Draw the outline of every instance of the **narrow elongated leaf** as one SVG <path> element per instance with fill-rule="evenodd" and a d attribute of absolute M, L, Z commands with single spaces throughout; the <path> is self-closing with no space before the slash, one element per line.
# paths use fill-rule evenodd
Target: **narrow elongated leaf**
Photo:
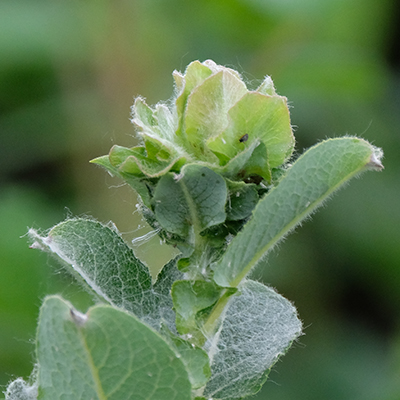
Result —
<path fill-rule="evenodd" d="M 183 237 L 188 237 L 192 226 L 198 234 L 203 230 L 211 226 L 224 222 L 226 217 L 225 210 L 225 205 L 227 197 L 227 191 L 226 184 L 223 178 L 209 168 L 198 165 L 188 165 L 183 168 L 180 175 L 166 174 L 160 180 L 156 188 L 154 195 L 154 209 L 157 220 L 164 229 L 168 231 L 179 235 Z"/>
<path fill-rule="evenodd" d="M 225 254 L 215 267 L 214 279 L 219 285 L 227 287 L 236 287 L 253 267 L 257 264 L 276 243 L 313 211 L 333 192 L 354 176 L 363 171 L 369 169 L 378 170 L 382 168 L 380 161 L 381 151 L 362 139 L 346 137 L 324 141 L 311 148 L 296 161 L 279 183 L 265 198 L 261 200 L 255 209 L 252 218 L 242 231 L 232 240 Z"/>
<path fill-rule="evenodd" d="M 158 330 L 161 320 L 165 320 L 170 329 L 174 330 L 174 324 L 175 316 L 172 310 L 172 300 L 169 293 L 173 281 L 182 275 L 176 268 L 177 259 L 173 260 L 164 267 L 154 288 L 152 284 L 152 279 L 147 267 L 135 256 L 132 249 L 125 243 L 116 230 L 92 220 L 78 218 L 64 221 L 51 229 L 47 237 L 43 237 L 31 229 L 29 233 L 34 242 L 33 246 L 50 252 L 62 260 L 70 272 L 103 299 L 134 314 Z"/>
<path fill-rule="evenodd" d="M 191 396 L 191 385 L 184 365 L 165 341 L 154 331 L 132 315 L 109 306 L 96 306 L 90 309 L 86 315 L 81 314 L 73 309 L 69 304 L 56 295 L 46 299 L 41 309 L 37 341 L 37 352 L 39 367 L 39 398 L 43 400 L 61 399 L 66 400 L 86 399 L 101 400 L 166 400 L 189 400 Z"/>
<path fill-rule="evenodd" d="M 240 399 L 253 394 L 259 390 L 267 378 L 268 372 L 278 359 L 282 355 L 287 351 L 291 344 L 301 333 L 302 324 L 298 318 L 296 310 L 290 302 L 278 294 L 274 290 L 254 281 L 247 281 L 239 287 L 238 294 L 232 296 L 228 304 L 218 331 L 212 339 L 205 346 L 208 351 L 211 362 L 212 376 L 205 389 L 204 394 L 207 398 L 220 399 Z"/>

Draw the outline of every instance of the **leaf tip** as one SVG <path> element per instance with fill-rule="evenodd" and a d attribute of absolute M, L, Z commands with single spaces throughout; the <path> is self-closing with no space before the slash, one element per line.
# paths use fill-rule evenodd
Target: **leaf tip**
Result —
<path fill-rule="evenodd" d="M 109 157 L 107 156 L 99 156 L 101 157 L 97 157 L 89 161 L 89 163 L 96 164 L 103 166 L 104 164 L 104 160 Z"/>
<path fill-rule="evenodd" d="M 32 244 L 28 248 L 34 249 L 38 249 L 44 251 L 46 251 L 49 244 L 50 244 L 51 238 L 49 237 L 42 237 L 35 229 L 31 228 L 30 227 L 27 234 Z"/>
<path fill-rule="evenodd" d="M 381 162 L 381 161 L 383 157 L 383 150 L 377 147 L 373 147 L 371 156 L 369 162 L 367 163 L 367 167 L 374 170 L 380 171 L 385 168 Z"/>

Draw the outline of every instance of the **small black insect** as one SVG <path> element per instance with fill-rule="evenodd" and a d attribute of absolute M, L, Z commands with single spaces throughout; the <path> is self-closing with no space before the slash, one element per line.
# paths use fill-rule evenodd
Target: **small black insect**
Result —
<path fill-rule="evenodd" d="M 239 140 L 239 142 L 240 142 L 242 143 L 247 141 L 249 136 L 248 135 L 247 133 L 243 135 Z"/>

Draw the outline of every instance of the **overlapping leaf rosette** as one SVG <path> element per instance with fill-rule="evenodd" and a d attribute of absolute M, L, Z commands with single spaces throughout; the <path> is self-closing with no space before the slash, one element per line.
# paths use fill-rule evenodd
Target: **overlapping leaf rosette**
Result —
<path fill-rule="evenodd" d="M 142 97 L 137 98 L 132 110 L 132 122 L 136 125 L 141 145 L 131 148 L 114 146 L 108 155 L 92 160 L 124 180 L 136 190 L 143 202 L 142 211 L 148 221 L 166 241 L 177 246 L 187 256 L 195 252 L 204 253 L 201 237 L 207 236 L 208 246 L 212 237 L 216 248 L 223 246 L 229 236 L 237 233 L 251 214 L 260 197 L 273 183 L 281 168 L 293 152 L 294 141 L 286 98 L 276 94 L 271 78 L 267 76 L 256 90 L 248 90 L 239 73 L 232 69 L 217 65 L 211 59 L 202 63 L 198 61 L 192 62 L 183 74 L 177 71 L 173 73 L 176 88 L 175 95 L 169 104 L 158 103 L 154 108 L 148 106 Z"/>

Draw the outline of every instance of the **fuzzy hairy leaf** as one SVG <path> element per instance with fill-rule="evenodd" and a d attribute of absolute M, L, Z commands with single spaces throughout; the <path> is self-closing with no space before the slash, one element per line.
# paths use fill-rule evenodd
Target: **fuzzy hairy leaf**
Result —
<path fill-rule="evenodd" d="M 154 331 L 132 315 L 109 306 L 97 306 L 90 308 L 85 316 L 72 309 L 71 305 L 57 296 L 47 297 L 42 307 L 39 320 L 37 352 L 39 366 L 38 379 L 40 399 L 45 400 L 63 399 L 68 400 L 84 399 L 103 400 L 163 400 L 167 398 L 173 400 L 189 400 L 191 396 L 191 385 L 184 365 L 165 341 Z"/>
<path fill-rule="evenodd" d="M 207 398 L 220 399 L 239 399 L 256 393 L 265 381 L 269 371 L 281 355 L 285 353 L 295 339 L 301 334 L 302 324 L 298 318 L 295 307 L 287 300 L 273 290 L 258 282 L 252 281 L 246 281 L 241 285 L 237 294 L 232 296 L 227 306 L 219 329 L 214 336 L 206 345 L 211 361 L 212 376 L 206 386 L 204 393 Z"/>
<path fill-rule="evenodd" d="M 174 329 L 175 316 L 172 310 L 172 302 L 169 293 L 173 281 L 182 275 L 176 268 L 177 260 L 173 260 L 166 265 L 161 272 L 156 283 L 152 286 L 152 279 L 148 269 L 134 254 L 132 249 L 124 242 L 117 231 L 96 221 L 78 218 L 64 221 L 51 229 L 46 237 L 42 237 L 33 230 L 29 230 L 29 235 L 34 242 L 33 247 L 48 251 L 62 260 L 72 274 L 107 302 L 131 312 L 158 330 L 161 320 L 165 320 L 170 329 Z"/>
<path fill-rule="evenodd" d="M 320 143 L 310 149 L 299 158 L 287 172 L 276 187 L 269 192 L 258 204 L 253 213 L 252 218 L 242 231 L 233 239 L 224 255 L 215 268 L 214 279 L 218 285 L 228 287 L 236 287 L 252 269 L 278 241 L 318 207 L 336 190 L 354 176 L 363 171 L 369 169 L 379 170 L 383 167 L 380 163 L 381 151 L 362 139 L 346 137 L 345 138 L 331 139 Z"/>

